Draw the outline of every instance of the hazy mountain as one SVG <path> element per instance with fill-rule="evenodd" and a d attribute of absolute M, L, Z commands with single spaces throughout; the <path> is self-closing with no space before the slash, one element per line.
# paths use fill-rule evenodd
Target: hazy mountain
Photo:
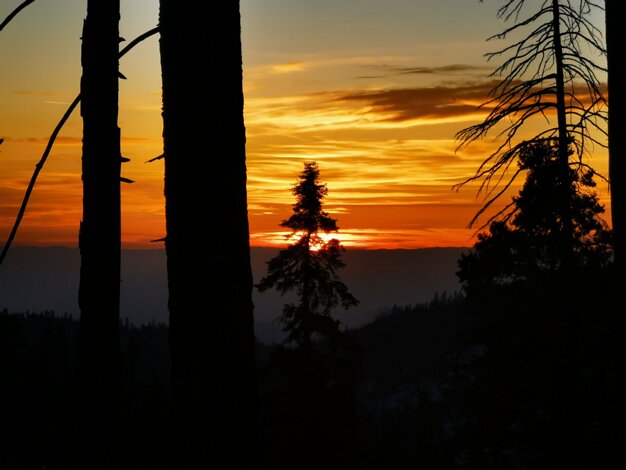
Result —
<path fill-rule="evenodd" d="M 457 260 L 464 248 L 433 248 L 412 250 L 349 250 L 343 255 L 347 265 L 341 274 L 344 281 L 359 300 L 359 306 L 346 312 L 338 311 L 336 316 L 347 326 L 356 326 L 372 320 L 382 309 L 397 305 L 414 304 L 430 300 L 435 292 L 456 291 L 459 287 L 455 274 Z M 61 247 L 17 247 L 12 249 L 0 271 L 0 307 L 15 312 L 28 310 L 33 311 L 53 310 L 57 312 L 78 315 L 77 294 L 80 257 L 77 249 Z M 167 322 L 167 287 L 164 250 L 124 250 L 122 255 L 121 316 L 135 323 Z M 266 342 L 280 337 L 280 330 L 271 322 L 280 314 L 283 304 L 290 301 L 289 297 L 283 298 L 275 292 L 260 294 L 255 290 L 254 295 L 257 336 Z M 252 248 L 252 265 L 254 278 L 257 282 L 266 272 L 266 261 L 275 255 L 278 250 L 270 248 Z"/>

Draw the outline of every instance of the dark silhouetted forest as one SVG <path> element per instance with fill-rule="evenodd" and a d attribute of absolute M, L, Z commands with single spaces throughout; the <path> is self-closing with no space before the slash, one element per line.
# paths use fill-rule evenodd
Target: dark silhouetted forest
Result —
<path fill-rule="evenodd" d="M 301 357 L 297 349 L 257 343 L 256 352 L 260 399 L 261 430 L 256 458 L 259 467 L 288 468 L 317 468 L 332 461 L 335 468 L 388 468 L 467 469 L 542 468 L 557 466 L 566 458 L 576 458 L 573 468 L 610 468 L 608 461 L 622 450 L 624 401 L 619 384 L 625 380 L 622 359 L 626 351 L 620 333 L 624 327 L 622 316 L 611 314 L 609 271 L 587 283 L 587 288 L 605 295 L 581 296 L 571 314 L 579 320 L 580 347 L 576 358 L 560 347 L 560 323 L 553 313 L 561 305 L 558 296 L 547 286 L 532 296 L 521 286 L 498 290 L 476 310 L 462 294 L 437 294 L 429 304 L 391 307 L 370 324 L 344 331 L 344 348 L 333 351 L 328 344 L 319 343 L 309 360 L 308 391 L 301 390 Z M 74 456 L 75 423 L 74 352 L 77 321 L 48 312 L 40 314 L 10 314 L 5 311 L 0 314 L 2 399 L 6 406 L 3 422 L 7 433 L 2 445 L 0 468 L 69 468 Z M 170 426 L 169 356 L 166 325 L 142 325 L 120 324 L 122 374 L 120 440 L 121 469 L 171 468 L 168 441 L 176 430 Z M 575 406 L 572 423 L 560 421 L 562 361 L 572 361 L 577 374 L 570 390 Z M 303 425 L 310 440 L 302 441 Z M 575 448 L 563 439 L 577 439 Z"/>
<path fill-rule="evenodd" d="M 334 354 L 327 344 L 320 344 L 311 357 L 306 384 L 312 389 L 302 391 L 299 371 L 302 367 L 300 352 L 280 345 L 257 344 L 256 350 L 261 409 L 261 431 L 258 466 L 271 465 L 275 468 L 315 468 L 329 461 L 336 462 L 339 468 L 380 468 L 381 461 L 413 462 L 419 440 L 413 439 L 419 420 L 414 420 L 419 391 L 436 389 L 447 356 L 452 352 L 457 339 L 456 331 L 463 325 L 461 297 L 441 295 L 427 305 L 391 308 L 372 323 L 359 329 L 344 331 L 345 345 L 340 354 Z M 9 433 L 3 444 L 0 468 L 67 468 L 73 465 L 75 429 L 74 351 L 78 323 L 69 316 L 56 316 L 53 312 L 14 314 L 0 313 L 3 383 L 11 385 L 2 389 L 3 403 L 9 404 L 4 424 Z M 168 330 L 165 325 L 153 324 L 137 326 L 126 323 L 120 325 L 122 374 L 120 440 L 122 469 L 170 468 L 169 440 L 174 429 L 170 426 L 170 404 Z M 310 441 L 303 442 L 297 430 L 306 424 Z M 315 454 L 302 457 L 315 448 Z"/>

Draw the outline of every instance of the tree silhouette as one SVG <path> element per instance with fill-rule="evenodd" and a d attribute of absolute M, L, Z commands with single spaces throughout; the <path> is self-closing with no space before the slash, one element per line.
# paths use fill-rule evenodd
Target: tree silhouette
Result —
<path fill-rule="evenodd" d="M 496 130 L 500 143 L 479 167 L 475 175 L 464 182 L 482 180 L 479 191 L 486 194 L 486 203 L 471 221 L 470 226 L 508 189 L 522 171 L 522 166 L 509 173 L 511 167 L 525 151 L 527 147 L 539 142 L 557 140 L 562 181 L 570 176 L 570 166 L 574 165 L 580 170 L 588 167 L 582 159 L 594 144 L 605 146 L 604 142 L 598 139 L 595 134 L 606 135 L 606 114 L 604 110 L 605 100 L 601 92 L 596 74 L 602 68 L 583 53 L 587 48 L 598 53 L 604 52 L 597 29 L 587 18 L 595 4 L 586 0 L 562 2 L 558 0 L 542 0 L 539 8 L 524 19 L 520 19 L 526 0 L 505 0 L 498 11 L 498 16 L 506 21 L 514 19 L 514 24 L 490 39 L 504 39 L 529 32 L 514 43 L 488 55 L 489 59 L 502 57 L 503 61 L 492 74 L 503 77 L 491 92 L 491 99 L 481 106 L 490 111 L 483 122 L 467 127 L 457 133 L 461 148 Z M 563 219 L 561 238 L 562 255 L 565 265 L 572 263 L 574 230 L 570 202 L 572 198 L 571 185 L 564 184 L 558 198 L 560 204 L 558 209 Z M 531 138 L 521 139 L 521 130 L 538 118 L 545 118 L 548 125 Z M 488 220 L 486 225 L 509 211 L 514 206 L 510 204 Z M 574 162 L 569 158 L 574 154 L 578 157 Z"/>
<path fill-rule="evenodd" d="M 471 225 L 506 191 L 520 174 L 529 174 L 528 157 L 536 153 L 544 156 L 535 165 L 535 178 L 540 182 L 552 177 L 549 188 L 529 180 L 523 197 L 515 199 L 489 219 L 491 233 L 479 238 L 474 256 L 462 259 L 460 275 L 465 277 L 466 287 L 482 285 L 483 297 L 471 295 L 469 300 L 478 298 L 497 310 L 500 303 L 508 305 L 508 298 L 523 298 L 531 311 L 540 303 L 547 320 L 555 325 L 553 341 L 557 351 L 550 356 L 558 366 L 557 385 L 552 392 L 558 398 L 554 408 L 554 418 L 559 424 L 559 439 L 555 444 L 564 455 L 561 466 L 576 466 L 576 453 L 566 450 L 580 448 L 582 437 L 576 415 L 580 400 L 581 336 L 582 310 L 576 307 L 574 287 L 579 279 L 590 275 L 577 258 L 577 249 L 602 257 L 606 252 L 606 242 L 595 252 L 589 248 L 597 228 L 597 202 L 580 194 L 582 189 L 589 189 L 595 171 L 583 161 L 595 145 L 606 146 L 606 102 L 601 92 L 596 74 L 603 69 L 590 58 L 588 51 L 600 54 L 604 52 L 597 28 L 589 21 L 589 14 L 596 5 L 588 0 L 569 1 L 541 0 L 538 8 L 522 19 L 526 0 L 504 0 L 497 15 L 505 20 L 514 20 L 514 24 L 493 38 L 504 39 L 512 35 L 519 40 L 489 56 L 504 59 L 494 73 L 503 77 L 491 93 L 491 99 L 482 106 L 490 108 L 486 120 L 458 132 L 460 148 L 486 136 L 492 130 L 501 141 L 468 181 L 481 180 L 479 192 L 485 192 L 487 202 L 471 221 Z M 547 125 L 528 139 L 522 130 L 544 117 Z M 534 205 L 533 218 L 526 214 L 516 217 L 514 212 L 522 207 L 527 211 Z M 548 276 L 555 266 L 559 269 L 558 276 Z M 540 204 L 550 207 L 552 213 L 544 213 Z M 528 282 L 515 282 L 521 276 L 528 276 Z M 539 151 L 542 142 L 552 149 Z M 540 231 L 529 224 L 544 224 Z M 506 225 L 512 219 L 518 226 Z"/>
<path fill-rule="evenodd" d="M 291 216 L 281 222 L 281 226 L 289 229 L 297 240 L 267 262 L 267 275 L 256 285 L 261 292 L 275 288 L 282 294 L 294 291 L 298 301 L 284 306 L 280 320 L 288 335 L 284 345 L 276 348 L 272 356 L 273 368 L 280 372 L 281 380 L 274 384 L 271 394 L 284 397 L 277 407 L 283 417 L 283 431 L 276 437 L 281 440 L 286 462 L 297 461 L 298 468 L 307 469 L 319 468 L 329 462 L 340 468 L 353 465 L 353 458 L 355 380 L 357 364 L 355 345 L 339 330 L 339 322 L 331 317 L 332 308 L 340 306 L 346 309 L 358 303 L 338 275 L 338 270 L 345 267 L 340 255 L 343 249 L 336 237 L 327 241 L 328 235 L 338 230 L 336 220 L 323 210 L 323 199 L 327 194 L 327 186 L 319 182 L 319 168 L 315 162 L 306 162 L 292 191 L 296 199 Z"/>
<path fill-rule="evenodd" d="M 462 284 L 469 310 L 477 318 L 465 339 L 485 349 L 483 355 L 465 363 L 470 367 L 462 373 L 473 378 L 460 398 L 471 417 L 465 421 L 472 424 L 463 433 L 466 447 L 480 450 L 474 457 L 484 457 L 492 451 L 510 447 L 523 459 L 538 460 L 528 468 L 551 467 L 553 459 L 568 468 L 578 468 L 581 455 L 590 456 L 585 447 L 593 445 L 589 436 L 601 430 L 600 425 L 591 430 L 587 416 L 596 413 L 597 403 L 588 403 L 588 377 L 581 371 L 589 369 L 600 376 L 607 367 L 606 359 L 597 364 L 595 337 L 606 325 L 607 319 L 597 294 L 611 259 L 611 234 L 601 216 L 604 211 L 594 191 L 593 172 L 570 168 L 570 175 L 563 181 L 557 140 L 532 143 L 519 153 L 518 168 L 526 174 L 526 180 L 518 195 L 512 198 L 511 216 L 507 219 L 492 221 L 488 230 L 478 235 L 478 240 L 471 251 L 460 258 L 458 276 Z M 563 184 L 569 185 L 572 223 L 574 230 L 572 243 L 573 259 L 564 277 L 561 245 L 562 221 L 559 198 Z M 540 436 L 543 431 L 554 437 L 548 446 Z M 492 464 L 494 468 L 507 468 L 510 464 Z M 479 441 L 471 434 L 481 430 Z M 479 467 L 492 468 L 484 462 Z"/>
<path fill-rule="evenodd" d="M 345 284 L 340 280 L 337 271 L 345 266 L 341 258 L 342 247 L 337 239 L 324 240 L 322 235 L 338 231 L 335 219 L 329 216 L 322 208 L 322 199 L 327 195 L 327 186 L 319 182 L 319 170 L 316 162 L 307 162 L 299 176 L 299 181 L 292 190 L 297 202 L 293 206 L 293 214 L 279 225 L 292 230 L 292 235 L 298 235 L 299 239 L 268 262 L 268 273 L 259 283 L 257 287 L 262 292 L 275 287 L 282 295 L 290 291 L 295 291 L 298 297 L 298 304 L 285 304 L 281 319 L 288 336 L 287 341 L 294 343 L 306 353 L 310 352 L 314 335 L 329 338 L 337 334 L 339 322 L 331 317 L 331 310 L 339 305 L 346 309 L 358 303 Z"/>
<path fill-rule="evenodd" d="M 256 457 L 254 450 L 258 410 L 254 348 L 252 282 L 247 211 L 245 133 L 243 117 L 242 62 L 239 2 L 234 0 L 220 2 L 160 0 L 160 44 L 163 86 L 163 106 L 166 218 L 166 248 L 169 296 L 171 360 L 176 459 L 174 468 L 191 468 L 209 457 L 212 462 L 226 462 L 229 468 L 249 468 Z"/>
<path fill-rule="evenodd" d="M 80 226 L 79 243 L 81 258 L 80 281 L 78 297 L 80 316 L 77 349 L 78 359 L 77 366 L 81 388 L 81 404 L 84 429 L 82 433 L 84 458 L 97 468 L 115 468 L 117 418 L 119 406 L 119 322 L 121 234 L 120 229 L 120 131 L 117 125 L 118 110 L 119 30 L 120 0 L 105 2 L 90 0 L 87 6 L 87 14 L 82 35 L 82 60 L 83 72 L 81 83 L 83 134 L 82 178 L 83 182 L 83 219 Z"/>
<path fill-rule="evenodd" d="M 625 127 L 625 109 L 624 84 L 626 80 L 626 70 L 624 62 L 619 56 L 619 49 L 621 42 L 621 33 L 622 19 L 617 10 L 617 2 L 613 0 L 605 0 L 606 36 L 609 100 L 609 175 L 610 179 L 612 223 L 614 243 L 615 264 L 622 283 L 626 278 L 626 200 L 626 192 L 624 188 L 626 181 L 626 150 L 623 136 L 621 133 Z"/>
<path fill-rule="evenodd" d="M 491 295 L 494 288 L 521 283 L 531 283 L 535 285 L 550 283 L 561 269 L 562 262 L 560 244 L 563 220 L 559 215 L 558 197 L 562 184 L 568 184 L 572 195 L 571 206 L 574 235 L 573 245 L 575 268 L 583 270 L 597 270 L 606 266 L 610 259 L 611 252 L 609 232 L 606 224 L 600 217 L 604 210 L 593 191 L 594 185 L 592 171 L 580 172 L 570 168 L 568 178 L 561 182 L 560 161 L 557 142 L 538 142 L 526 147 L 520 152 L 518 166 L 527 173 L 526 181 L 518 195 L 512 198 L 512 210 L 510 219 L 491 222 L 488 232 L 478 234 L 478 241 L 471 252 L 460 259 L 458 276 L 470 298 L 477 295 Z"/>

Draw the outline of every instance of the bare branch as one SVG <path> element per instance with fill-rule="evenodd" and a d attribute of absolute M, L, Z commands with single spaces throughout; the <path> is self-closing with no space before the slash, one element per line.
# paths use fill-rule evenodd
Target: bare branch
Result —
<path fill-rule="evenodd" d="M 493 138 L 500 145 L 482 161 L 475 174 L 452 188 L 457 189 L 471 181 L 481 181 L 477 194 L 485 193 L 487 202 L 471 221 L 470 226 L 506 191 L 520 172 L 510 173 L 511 166 L 529 144 L 553 139 L 566 130 L 580 163 L 584 154 L 590 154 L 589 147 L 596 145 L 607 146 L 597 138 L 596 130 L 602 136 L 606 135 L 607 115 L 605 111 L 607 101 L 601 90 L 597 74 L 606 70 L 581 52 L 584 46 L 597 53 L 606 53 L 601 40 L 602 33 L 586 16 L 598 4 L 584 0 L 575 5 L 566 1 L 560 5 L 559 13 L 560 31 L 554 26 L 552 2 L 545 0 L 539 3 L 538 10 L 522 19 L 522 12 L 526 0 L 503 0 L 496 16 L 506 21 L 514 19 L 514 23 L 487 40 L 506 39 L 514 34 L 524 36 L 500 50 L 486 54 L 487 60 L 499 58 L 501 62 L 490 76 L 500 76 L 500 80 L 490 91 L 489 100 L 478 108 L 489 109 L 487 116 L 481 123 L 469 126 L 456 133 L 457 151 L 499 129 Z M 552 111 L 559 107 L 554 42 L 559 43 L 563 53 L 561 68 L 565 85 L 564 96 L 567 122 L 558 127 L 552 124 Z M 518 136 L 531 120 L 542 116 L 549 126 L 528 139 L 516 144 Z M 491 218 L 487 224 L 496 219 Z"/>
<path fill-rule="evenodd" d="M 119 53 L 119 58 L 121 58 L 125 55 L 137 45 L 147 39 L 159 32 L 159 28 L 155 27 L 147 31 L 134 39 L 123 48 Z"/>
<path fill-rule="evenodd" d="M 53 145 L 61 129 L 79 103 L 81 97 L 79 94 L 70 105 L 52 133 L 40 161 L 35 165 L 35 169 L 29 183 L 12 229 L 0 255 L 0 264 L 1 266 L 14 239 L 24 214 L 31 194 L 39 174 L 49 155 Z"/>
<path fill-rule="evenodd" d="M 162 154 L 158 156 L 148 160 L 145 162 L 143 163 L 151 163 L 164 158 L 165 156 L 165 154 Z"/>
<path fill-rule="evenodd" d="M 22 10 L 35 1 L 36 0 L 25 0 L 10 13 L 0 25 L 0 31 L 2 31 L 17 15 Z"/>
<path fill-rule="evenodd" d="M 12 229 L 0 255 L 0 264 L 1 266 L 16 235 L 18 229 L 22 220 L 32 192 L 37 179 L 47 159 L 59 133 L 81 100 L 81 95 L 79 94 L 70 105 L 50 136 L 47 145 L 39 162 L 35 165 L 35 169 L 29 183 Z M 158 27 L 150 30 L 131 41 L 125 48 L 120 51 L 119 56 L 121 58 L 134 47 L 146 39 L 158 33 Z M 126 179 L 121 178 L 122 181 Z"/>

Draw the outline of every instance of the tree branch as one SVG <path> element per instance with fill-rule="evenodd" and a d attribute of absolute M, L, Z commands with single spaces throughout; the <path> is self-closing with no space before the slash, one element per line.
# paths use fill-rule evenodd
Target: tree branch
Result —
<path fill-rule="evenodd" d="M 59 133 L 70 116 L 81 100 L 81 95 L 79 94 L 70 105 L 50 136 L 48 143 L 39 162 L 35 165 L 35 169 L 29 183 L 12 229 L 0 255 L 0 264 L 1 266 L 15 237 L 23 217 L 33 189 L 37 179 L 47 159 Z M 120 58 L 141 42 L 159 32 L 158 26 L 139 36 L 132 41 L 118 53 Z M 30 3 L 35 0 L 29 0 Z"/>
<path fill-rule="evenodd" d="M 11 21 L 18 13 L 29 5 L 33 3 L 35 0 L 26 0 L 22 3 L 10 13 L 0 25 L 0 31 L 2 31 Z"/>
<path fill-rule="evenodd" d="M 48 143 L 40 160 L 35 166 L 35 169 L 27 188 L 15 222 L 0 256 L 0 264 L 1 266 L 14 239 L 24 214 L 31 194 L 38 176 L 46 161 L 58 134 L 80 101 L 81 95 L 79 94 L 70 105 L 50 136 Z"/>

